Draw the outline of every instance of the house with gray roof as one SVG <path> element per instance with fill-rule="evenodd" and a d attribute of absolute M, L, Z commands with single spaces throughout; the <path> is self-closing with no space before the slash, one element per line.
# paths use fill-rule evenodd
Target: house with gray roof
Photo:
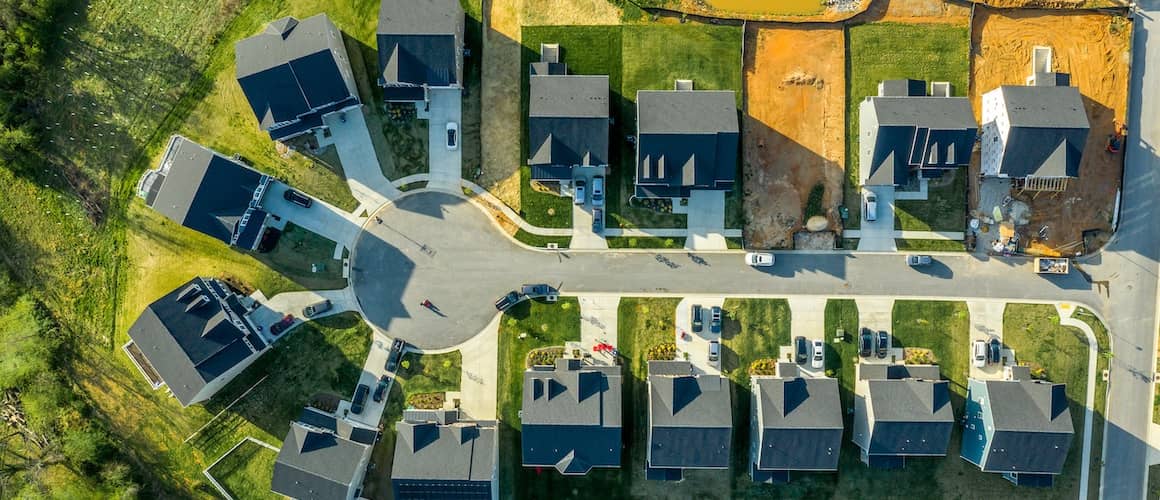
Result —
<path fill-rule="evenodd" d="M 864 186 L 892 186 L 905 185 L 916 177 L 935 178 L 950 170 L 967 166 L 976 140 L 978 128 L 967 97 L 931 96 L 926 93 L 926 82 L 919 80 L 889 80 L 879 83 L 879 95 L 867 97 L 859 104 L 859 168 L 860 184 Z"/>
<path fill-rule="evenodd" d="M 268 346 L 248 319 L 248 308 L 243 306 L 237 293 L 218 279 L 199 277 L 191 280 L 150 304 L 130 327 L 128 333 L 131 341 L 124 346 L 130 357 L 148 379 L 153 373 L 161 380 L 149 380 L 155 390 L 164 384 L 183 407 L 208 399 L 265 352 Z"/>
<path fill-rule="evenodd" d="M 732 190 L 736 178 L 739 154 L 739 120 L 734 91 L 708 90 L 692 90 L 690 85 L 678 90 L 640 90 L 636 96 L 637 111 L 636 120 L 637 125 L 634 196 L 638 198 L 687 198 L 693 190 Z"/>
<path fill-rule="evenodd" d="M 749 462 L 751 478 L 757 482 L 787 482 L 791 471 L 823 472 L 837 470 L 844 425 L 837 380 L 832 378 L 805 378 L 800 376 L 797 365 L 792 363 L 778 363 L 776 376 L 750 376 L 751 395 L 750 442 Z"/>
<path fill-rule="evenodd" d="M 964 423 L 961 457 L 986 472 L 997 473 L 1018 485 L 1051 486 L 1055 476 L 1061 473 L 1073 440 L 1074 432 L 1065 385 L 1032 379 L 1027 366 L 1005 367 L 1005 380 L 969 380 Z"/>
<path fill-rule="evenodd" d="M 622 436 L 622 421 L 621 410 L 622 378 L 620 366 L 583 365 L 579 359 L 563 358 L 556 361 L 555 366 L 534 366 L 524 372 L 521 420 L 522 464 L 526 467 L 553 467 L 563 475 L 584 475 L 594 468 L 616 468 L 621 466 Z"/>
<path fill-rule="evenodd" d="M 498 497 L 498 450 L 496 422 L 461 420 L 458 410 L 405 410 L 402 420 L 396 424 L 396 438 L 391 477 L 394 499 L 469 499 L 490 500 Z"/>
<path fill-rule="evenodd" d="M 292 498 L 322 500 L 352 500 L 360 496 L 372 451 L 378 436 L 378 431 L 316 409 L 307 407 L 297 421 L 293 422 L 275 461 L 271 486 L 273 492 Z"/>
<path fill-rule="evenodd" d="M 1051 73 L 1044 75 L 1038 75 L 1031 86 L 1002 86 L 985 93 L 982 99 L 982 136 L 981 171 L 983 175 L 1015 179 L 1033 188 L 1041 180 L 1065 181 L 1079 176 L 1081 162 L 1090 128 L 1082 97 L 1077 88 L 1069 86 L 1069 75 L 1061 73 Z"/>
<path fill-rule="evenodd" d="M 609 135 L 609 77 L 605 75 L 576 75 L 567 73 L 567 66 L 559 60 L 560 46 L 552 44 L 541 44 L 541 60 L 530 64 L 529 73 L 528 164 L 531 168 L 531 179 L 540 182 L 572 182 L 572 168 L 579 166 L 607 167 L 608 163 Z"/>
<path fill-rule="evenodd" d="M 860 459 L 871 467 L 886 468 L 902 468 L 907 457 L 946 456 L 954 419 L 948 383 L 940 378 L 939 367 L 931 365 L 894 365 L 859 363 L 855 388 L 854 422 L 852 440 L 861 450 Z"/>
<path fill-rule="evenodd" d="M 732 420 L 730 381 L 720 375 L 695 372 L 691 362 L 682 361 L 648 361 L 648 429 L 646 463 L 646 478 L 662 480 L 682 480 L 684 469 L 729 469 L 730 455 L 733 424 Z"/>
<path fill-rule="evenodd" d="M 434 88 L 463 89 L 463 57 L 465 13 L 458 0 L 381 0 L 377 32 L 378 55 L 380 72 L 378 83 L 383 89 L 384 100 L 388 102 L 423 102 L 429 99 L 428 90 Z"/>
<path fill-rule="evenodd" d="M 236 77 L 262 130 L 267 132 L 273 140 L 283 141 L 325 128 L 323 115 L 359 107 L 359 99 L 356 85 L 341 33 L 325 13 L 299 20 L 293 17 L 286 17 L 270 22 L 261 33 L 239 41 L 235 45 Z"/>
<path fill-rule="evenodd" d="M 272 178 L 181 136 L 172 136 L 158 168 L 145 172 L 137 186 L 138 196 L 144 199 L 146 204 L 174 222 L 244 250 L 252 250 L 258 247 L 268 214 L 262 208 L 262 200 Z"/>

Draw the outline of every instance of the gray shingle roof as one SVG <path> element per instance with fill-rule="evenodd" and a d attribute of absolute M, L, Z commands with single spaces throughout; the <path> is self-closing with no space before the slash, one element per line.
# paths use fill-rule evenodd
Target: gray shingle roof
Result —
<path fill-rule="evenodd" d="M 457 417 L 447 420 L 435 415 L 422 412 L 410 412 L 396 426 L 397 435 L 391 476 L 392 480 L 414 480 L 476 482 L 490 483 L 495 466 L 496 426 L 493 421 L 460 421 Z M 449 422 L 441 425 L 440 420 Z"/>
<path fill-rule="evenodd" d="M 860 113 L 870 114 L 867 118 L 878 125 L 860 131 L 860 147 L 871 149 L 870 154 L 860 156 L 869 159 L 868 185 L 904 184 L 913 169 L 961 167 L 968 164 L 979 131 L 967 97 L 940 97 L 912 96 L 907 97 L 870 97 L 860 105 Z"/>
<path fill-rule="evenodd" d="M 852 440 L 862 449 L 873 455 L 945 455 L 954 423 L 948 383 L 938 379 L 938 366 L 922 365 L 887 365 L 859 364 L 859 379 L 856 388 L 854 430 Z"/>
<path fill-rule="evenodd" d="M 886 80 L 881 82 L 880 96 L 923 96 L 927 95 L 926 88 L 927 82 L 923 80 L 911 79 L 896 79 L 892 80 Z"/>
<path fill-rule="evenodd" d="M 275 462 L 271 487 L 274 492 L 294 498 L 305 499 L 346 499 L 349 488 L 362 473 L 364 465 L 369 458 L 373 446 L 342 438 L 331 432 L 316 430 L 295 422 L 293 422 Z"/>
<path fill-rule="evenodd" d="M 129 335 L 140 350 L 183 406 L 196 402 L 197 395 L 207 384 L 265 347 L 264 343 L 257 345 L 247 341 L 246 336 L 257 337 L 241 316 L 244 310 L 226 285 L 213 278 L 194 278 L 149 305 L 129 329 Z"/>
<path fill-rule="evenodd" d="M 462 83 L 462 60 L 461 55 L 465 21 L 464 12 L 458 0 L 381 0 L 377 36 L 381 83 L 386 86 L 397 85 L 414 85 L 447 86 Z"/>
<path fill-rule="evenodd" d="M 529 133 L 529 165 L 608 165 L 609 125 L 608 76 L 568 75 L 563 76 L 531 76 L 530 85 L 528 129 Z"/>
<path fill-rule="evenodd" d="M 521 415 L 522 463 L 526 466 L 552 466 L 567 474 L 586 474 L 591 467 L 614 467 L 620 465 L 621 445 L 621 402 L 622 378 L 619 366 L 597 366 L 581 365 L 578 360 L 560 359 L 554 369 L 532 369 L 524 372 L 522 411 Z"/>
<path fill-rule="evenodd" d="M 873 380 L 900 379 L 911 378 L 929 380 L 938 380 L 942 377 L 939 367 L 935 365 L 908 365 L 886 364 L 877 364 L 863 363 L 858 366 L 859 379 L 864 380 Z"/>
<path fill-rule="evenodd" d="M 759 446 L 758 469 L 813 470 L 836 470 L 841 446 L 843 423 L 837 380 L 829 378 L 790 378 L 756 377 L 752 379 L 755 403 L 752 417 L 758 424 L 759 433 L 750 436 Z"/>
<path fill-rule="evenodd" d="M 987 401 L 983 408 L 991 414 L 990 421 L 993 433 L 987 447 L 983 470 L 998 472 L 1060 473 L 1070 448 L 1074 432 L 1065 385 L 1028 380 L 1014 381 L 1003 381 L 994 380 L 985 382 Z"/>
<path fill-rule="evenodd" d="M 1080 93 L 1075 87 L 1015 86 L 1004 86 L 999 89 L 1006 107 L 1010 128 L 1004 148 L 1003 160 L 999 168 L 1000 172 L 1016 178 L 1032 176 L 1045 177 L 1078 177 L 1080 164 L 1090 129 L 1089 123 Z"/>
<path fill-rule="evenodd" d="M 732 433 L 731 394 L 729 380 L 717 375 L 694 375 L 691 364 L 686 361 L 649 361 L 649 439 L 648 462 L 650 467 L 728 467 Z"/>
<path fill-rule="evenodd" d="M 639 90 L 636 97 L 637 109 L 637 126 L 639 134 L 678 134 L 695 135 L 739 132 L 735 92 L 723 90 L 704 90 L 686 91 L 664 90 Z"/>
<path fill-rule="evenodd" d="M 637 197 L 687 197 L 692 189 L 732 189 L 736 175 L 739 151 L 739 127 L 734 91 L 637 91 L 637 147 L 635 180 Z"/>

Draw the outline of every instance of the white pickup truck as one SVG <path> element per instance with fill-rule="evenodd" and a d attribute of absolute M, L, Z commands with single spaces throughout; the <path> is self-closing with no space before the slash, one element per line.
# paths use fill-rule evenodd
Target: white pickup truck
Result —
<path fill-rule="evenodd" d="M 1041 274 L 1068 274 L 1070 270 L 1070 261 L 1066 258 L 1052 258 L 1038 257 L 1034 259 L 1035 272 Z"/>

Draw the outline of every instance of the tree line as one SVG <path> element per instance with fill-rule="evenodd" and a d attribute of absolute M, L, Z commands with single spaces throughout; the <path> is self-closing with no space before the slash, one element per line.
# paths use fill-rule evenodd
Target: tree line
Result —
<path fill-rule="evenodd" d="M 47 55 L 56 37 L 52 30 L 61 16 L 62 10 L 69 4 L 68 0 L 0 0 L 0 165 L 13 170 L 26 171 L 37 166 L 43 139 L 42 129 L 37 117 L 36 106 L 41 96 L 41 87 Z"/>

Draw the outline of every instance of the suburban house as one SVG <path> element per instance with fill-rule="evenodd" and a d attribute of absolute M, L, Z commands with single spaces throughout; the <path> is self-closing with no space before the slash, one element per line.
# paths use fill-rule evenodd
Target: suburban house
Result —
<path fill-rule="evenodd" d="M 751 478 L 757 482 L 787 482 L 791 471 L 837 471 L 843 431 L 843 417 L 836 378 L 804 378 L 800 376 L 797 365 L 792 363 L 778 363 L 776 376 L 750 376 L 751 394 L 750 443 L 749 461 Z"/>
<path fill-rule="evenodd" d="M 528 134 L 529 164 L 533 181 L 571 183 L 573 168 L 578 166 L 607 167 L 609 143 L 609 77 L 605 75 L 568 75 L 566 64 L 560 62 L 560 46 L 552 44 L 541 44 L 541 61 L 530 63 Z"/>
<path fill-rule="evenodd" d="M 270 182 L 270 177 L 180 136 L 172 136 L 159 166 L 143 175 L 137 186 L 138 195 L 152 208 L 177 223 L 244 250 L 254 250 L 260 241 L 267 214 L 261 207 L 263 197 Z"/>
<path fill-rule="evenodd" d="M 1018 485 L 1049 486 L 1062 470 L 1070 448 L 1074 432 L 1065 385 L 1032 379 L 1027 366 L 1010 366 L 1005 368 L 1005 380 L 969 380 L 965 414 L 961 457 L 984 471 L 998 473 Z"/>
<path fill-rule="evenodd" d="M 397 433 L 391 476 L 394 499 L 448 498 L 493 499 L 498 498 L 498 454 L 497 429 L 495 421 L 474 421 L 460 420 L 459 410 L 405 410 L 402 420 L 395 425 Z"/>
<path fill-rule="evenodd" d="M 292 498 L 327 500 L 352 500 L 359 497 L 378 431 L 307 406 L 303 411 L 298 420 L 292 423 L 275 461 L 271 486 L 273 492 Z"/>
<path fill-rule="evenodd" d="M 238 41 L 235 45 L 236 77 L 262 129 L 274 140 L 285 141 L 300 135 L 326 128 L 323 122 L 323 115 L 357 108 L 360 104 L 355 81 L 341 32 L 324 13 L 301 20 L 286 17 L 273 21 L 260 34 Z"/>
<path fill-rule="evenodd" d="M 1077 88 L 1069 86 L 1069 75 L 1062 73 L 1049 73 L 1036 76 L 1030 86 L 1002 86 L 985 93 L 982 99 L 982 136 L 981 171 L 983 175 L 1015 179 L 1019 188 L 1031 190 L 1059 191 L 1065 188 L 1067 179 L 1078 177 L 1082 158 L 1090 127 L 1081 96 Z"/>
<path fill-rule="evenodd" d="M 878 87 L 878 95 L 865 98 L 859 105 L 859 166 L 860 186 L 893 186 L 906 185 L 914 178 L 937 178 L 946 171 L 967 166 L 978 134 L 978 129 L 968 97 L 950 97 L 950 84 L 938 82 L 932 87 L 938 95 L 928 95 L 925 80 L 883 80 Z"/>
<path fill-rule="evenodd" d="M 569 475 L 585 475 L 593 468 L 615 468 L 620 466 L 622 445 L 621 410 L 622 378 L 619 366 L 605 366 L 583 365 L 579 359 L 563 358 L 557 360 L 554 366 L 534 366 L 524 372 L 522 408 L 521 414 L 522 464 L 526 467 L 554 467 L 559 473 Z"/>
<path fill-rule="evenodd" d="M 383 90 L 384 100 L 388 102 L 424 102 L 429 100 L 428 90 L 435 88 L 463 89 L 463 57 L 465 14 L 459 0 L 381 0 L 378 20 L 377 39 L 380 75 L 378 81 Z"/>
<path fill-rule="evenodd" d="M 739 154 L 739 123 L 735 92 L 729 91 L 694 90 L 691 80 L 677 80 L 676 90 L 641 90 L 636 94 L 637 116 L 635 191 L 634 196 L 638 198 L 687 198 L 693 190 L 731 190 L 735 184 Z"/>
<path fill-rule="evenodd" d="M 164 384 L 184 407 L 208 399 L 260 356 L 268 346 L 247 318 L 248 308 L 242 305 L 239 295 L 224 283 L 214 278 L 197 277 L 187 282 L 149 305 L 129 328 L 130 341 L 123 347 L 155 390 Z"/>
<path fill-rule="evenodd" d="M 861 450 L 861 460 L 872 467 L 885 468 L 903 468 L 907 457 L 946 456 L 954 419 L 947 380 L 940 380 L 939 367 L 931 365 L 892 365 L 860 363 L 855 388 L 854 424 L 852 440 Z"/>
<path fill-rule="evenodd" d="M 731 407 L 730 381 L 720 375 L 697 373 L 689 361 L 648 361 L 648 390 L 649 404 L 646 466 L 646 478 L 660 480 L 681 480 L 685 469 L 729 469 L 733 421 Z"/>

